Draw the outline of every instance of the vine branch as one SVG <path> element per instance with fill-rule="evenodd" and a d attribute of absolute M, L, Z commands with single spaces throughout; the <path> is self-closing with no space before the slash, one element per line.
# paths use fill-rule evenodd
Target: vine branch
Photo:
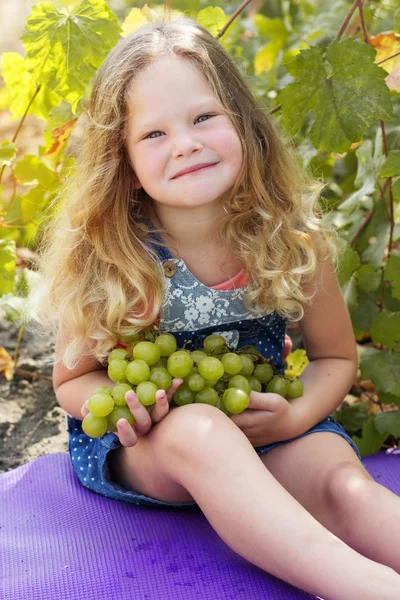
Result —
<path fill-rule="evenodd" d="M 252 2 L 252 0 L 244 0 L 241 5 L 240 5 L 229 19 L 222 29 L 220 30 L 216 36 L 216 39 L 219 39 L 223 35 L 234 20 L 246 7 L 246 6 Z"/>

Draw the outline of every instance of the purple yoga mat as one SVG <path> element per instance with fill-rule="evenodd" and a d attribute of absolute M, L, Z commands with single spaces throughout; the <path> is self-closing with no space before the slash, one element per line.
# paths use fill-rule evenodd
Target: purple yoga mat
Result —
<path fill-rule="evenodd" d="M 201 512 L 187 512 L 182 510 L 139 507 L 108 499 L 87 490 L 79 483 L 70 465 L 68 454 L 61 453 L 43 456 L 0 477 L 0 600 L 172 600 L 301 600 L 315 598 L 273 577 L 236 554 L 218 537 Z M 366 468 L 378 482 L 400 495 L 400 456 L 380 453 L 363 460 Z"/>

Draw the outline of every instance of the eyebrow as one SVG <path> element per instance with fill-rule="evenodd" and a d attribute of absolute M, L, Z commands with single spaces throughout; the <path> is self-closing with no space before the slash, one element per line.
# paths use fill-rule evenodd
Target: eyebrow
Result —
<path fill-rule="evenodd" d="M 151 121 L 143 122 L 138 122 L 133 119 L 133 128 L 139 133 L 144 133 L 154 128 L 159 121 L 157 118 Z M 210 98 L 205 98 L 191 106 L 190 109 L 196 112 L 203 110 L 208 107 L 212 104 L 218 106 L 216 99 L 212 97 L 208 97 Z"/>

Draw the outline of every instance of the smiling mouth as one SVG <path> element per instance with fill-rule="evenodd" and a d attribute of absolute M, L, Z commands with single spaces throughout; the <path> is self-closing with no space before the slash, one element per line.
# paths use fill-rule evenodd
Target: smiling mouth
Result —
<path fill-rule="evenodd" d="M 216 163 L 206 166 L 200 168 L 177 176 L 172 179 L 175 179 L 180 178 L 188 175 L 192 175 L 203 171 L 213 167 L 220 163 Z"/>

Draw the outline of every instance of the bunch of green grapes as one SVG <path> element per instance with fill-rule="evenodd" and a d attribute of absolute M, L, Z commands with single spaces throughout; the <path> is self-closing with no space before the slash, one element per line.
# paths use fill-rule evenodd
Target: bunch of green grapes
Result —
<path fill-rule="evenodd" d="M 155 404 L 157 390 L 162 389 L 166 391 L 170 388 L 173 378 L 180 378 L 184 381 L 175 392 L 172 403 L 177 406 L 194 403 L 205 403 L 217 407 L 229 416 L 243 412 L 249 406 L 251 391 L 276 393 L 289 400 L 301 396 L 303 392 L 303 383 L 297 379 L 290 380 L 282 375 L 275 373 L 273 365 L 269 362 L 252 346 L 243 347 L 236 352 L 229 349 L 224 338 L 217 334 L 211 334 L 204 339 L 203 348 L 191 351 L 184 348 L 178 349 L 176 338 L 170 333 L 159 333 L 152 341 L 136 336 L 125 349 L 119 348 L 112 351 L 108 358 L 108 377 L 117 384 L 113 387 L 101 386 L 94 391 L 88 401 L 89 414 L 84 417 L 81 428 L 91 437 L 101 437 L 107 430 L 116 431 L 116 422 L 123 417 L 134 426 L 134 418 L 127 405 L 125 394 L 130 390 L 134 391 L 142 405 L 148 408 Z"/>

